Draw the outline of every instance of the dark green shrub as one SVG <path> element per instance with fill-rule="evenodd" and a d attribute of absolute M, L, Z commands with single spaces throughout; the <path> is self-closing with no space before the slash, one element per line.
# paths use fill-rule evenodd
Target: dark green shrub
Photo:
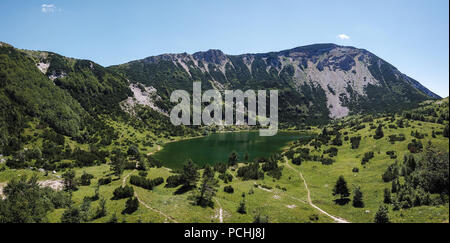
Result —
<path fill-rule="evenodd" d="M 91 174 L 89 174 L 84 171 L 80 179 L 80 184 L 84 186 L 87 186 L 91 184 L 91 179 L 92 179 L 95 177 Z"/>
<path fill-rule="evenodd" d="M 166 179 L 166 183 L 165 187 L 171 188 L 176 187 L 184 183 L 184 180 L 183 180 L 181 175 L 171 175 Z"/>
<path fill-rule="evenodd" d="M 230 193 L 234 193 L 234 189 L 230 184 L 229 186 L 225 186 L 224 188 L 224 192 L 228 193 L 232 194 Z"/>
<path fill-rule="evenodd" d="M 104 177 L 106 178 L 101 178 L 98 180 L 98 184 L 101 185 L 106 185 L 110 183 L 111 183 L 112 179 L 111 177 Z"/>
<path fill-rule="evenodd" d="M 131 197 L 126 201 L 125 208 L 122 212 L 122 214 L 131 214 L 137 210 L 139 206 L 139 202 L 137 198 L 133 197 Z"/>
<path fill-rule="evenodd" d="M 114 194 L 113 200 L 116 200 L 131 197 L 134 195 L 134 191 L 133 187 L 126 185 L 125 187 L 121 187 L 121 186 L 117 188 L 113 191 L 113 196 Z"/>
<path fill-rule="evenodd" d="M 355 136 L 357 137 L 352 137 L 350 138 L 351 146 L 352 149 L 356 149 L 359 148 L 360 143 L 361 139 L 361 136 Z"/>

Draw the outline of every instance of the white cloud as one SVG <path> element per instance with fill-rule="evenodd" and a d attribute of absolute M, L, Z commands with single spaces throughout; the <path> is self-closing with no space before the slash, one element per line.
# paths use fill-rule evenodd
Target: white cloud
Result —
<path fill-rule="evenodd" d="M 44 13 L 50 13 L 55 12 L 56 8 L 57 7 L 53 4 L 42 4 L 41 7 L 41 11 Z"/>
<path fill-rule="evenodd" d="M 347 40 L 351 38 L 347 35 L 345 34 L 339 34 L 337 37 L 342 40 Z"/>

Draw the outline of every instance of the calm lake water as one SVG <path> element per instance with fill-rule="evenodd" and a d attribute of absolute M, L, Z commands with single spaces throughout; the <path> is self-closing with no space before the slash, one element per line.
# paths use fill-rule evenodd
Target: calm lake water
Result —
<path fill-rule="evenodd" d="M 232 133 L 222 133 L 209 135 L 209 136 L 167 143 L 162 150 L 154 154 L 155 157 L 163 162 L 164 166 L 175 169 L 182 168 L 183 163 L 188 159 L 192 159 L 193 162 L 200 166 L 207 164 L 213 164 L 221 162 L 227 162 L 229 154 L 235 150 L 239 156 L 239 161 L 243 160 L 246 151 L 249 155 L 249 160 L 263 156 L 267 157 L 276 152 L 280 152 L 282 148 L 290 142 L 295 140 L 303 136 L 309 136 L 306 134 L 287 132 L 278 132 L 275 136 L 267 137 L 259 136 L 259 132 L 236 132 Z"/>

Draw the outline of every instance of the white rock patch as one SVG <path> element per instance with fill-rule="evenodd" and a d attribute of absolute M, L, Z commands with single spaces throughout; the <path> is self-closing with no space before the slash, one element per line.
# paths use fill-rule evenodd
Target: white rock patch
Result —
<path fill-rule="evenodd" d="M 0 183 L 0 199 L 4 200 L 5 198 L 4 194 L 3 193 L 3 189 L 6 185 L 6 183 Z"/>
<path fill-rule="evenodd" d="M 45 180 L 43 181 L 39 181 L 38 184 L 41 187 L 48 187 L 54 190 L 59 191 L 64 189 L 64 187 L 63 180 Z"/>
<path fill-rule="evenodd" d="M 169 114 L 165 111 L 156 106 L 155 101 L 159 99 L 161 99 L 157 94 L 157 90 L 153 87 L 145 87 L 144 85 L 145 91 L 142 91 L 137 84 L 130 84 L 129 86 L 131 90 L 133 93 L 133 97 L 128 97 L 128 99 L 121 103 L 122 109 L 123 109 L 128 112 L 133 113 L 133 108 L 138 104 L 142 105 L 147 106 L 160 113 L 164 115 L 169 116 Z"/>
<path fill-rule="evenodd" d="M 46 74 L 48 69 L 50 65 L 50 63 L 47 63 L 41 62 L 37 64 L 38 69 L 44 74 Z"/>
<path fill-rule="evenodd" d="M 64 185 L 63 180 L 46 180 L 42 181 L 39 181 L 37 182 L 40 187 L 45 188 L 43 187 L 48 187 L 56 191 L 60 191 L 64 189 Z M 8 186 L 7 185 L 7 183 L 0 183 L 0 199 L 4 200 L 6 197 L 3 193 L 4 187 Z"/>

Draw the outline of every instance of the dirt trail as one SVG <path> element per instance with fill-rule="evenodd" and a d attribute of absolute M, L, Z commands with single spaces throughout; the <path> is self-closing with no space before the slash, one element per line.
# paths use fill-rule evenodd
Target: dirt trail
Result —
<path fill-rule="evenodd" d="M 222 223 L 223 223 L 223 211 L 222 207 L 220 203 L 217 199 L 214 200 L 218 203 L 219 207 L 219 222 Z"/>
<path fill-rule="evenodd" d="M 157 150 L 149 153 L 146 155 L 151 155 L 161 150 L 161 146 L 159 145 L 157 145 Z"/>
<path fill-rule="evenodd" d="M 282 194 L 289 197 L 294 200 L 307 204 L 308 204 L 307 202 L 303 200 L 290 195 L 282 191 L 281 190 L 281 194 Z M 257 185 L 257 188 L 268 192 L 271 192 L 275 194 L 275 196 L 279 196 L 274 191 L 266 188 L 264 188 L 259 185 L 255 182 L 254 185 Z"/>
<path fill-rule="evenodd" d="M 261 186 L 255 182 L 254 181 L 254 185 L 257 185 L 257 188 L 268 192 L 274 192 L 272 190 L 265 188 Z"/>
<path fill-rule="evenodd" d="M 4 183 L 0 183 L 0 199 L 5 199 L 5 196 L 3 194 L 3 188 L 8 184 Z"/>
<path fill-rule="evenodd" d="M 296 171 L 299 175 L 303 181 L 306 189 L 307 191 L 307 199 L 309 204 L 316 209 L 322 213 L 333 219 L 335 222 L 340 223 L 348 223 L 350 222 L 346 220 L 332 215 L 323 210 L 314 204 L 312 202 L 311 198 L 311 194 L 306 181 L 301 172 L 292 167 L 288 162 L 286 158 L 285 159 L 286 165 L 292 170 Z"/>
<path fill-rule="evenodd" d="M 134 195 L 143 206 L 151 210 L 160 214 L 166 218 L 166 219 L 170 219 L 172 221 L 176 223 L 178 223 L 174 218 L 164 213 L 163 212 L 148 205 L 140 199 L 137 193 L 135 192 L 134 191 Z M 125 187 L 126 183 L 128 177 L 135 172 L 136 172 L 136 169 L 135 169 L 124 177 L 122 183 L 122 187 Z"/>
<path fill-rule="evenodd" d="M 157 213 L 158 213 L 163 216 L 167 219 L 169 219 L 175 223 L 178 223 L 174 218 L 166 214 L 159 210 L 148 205 L 140 199 L 137 193 L 135 191 L 134 195 L 142 205 L 151 210 Z"/>
<path fill-rule="evenodd" d="M 136 172 L 136 169 L 134 170 L 124 177 L 122 183 L 122 187 L 125 187 L 127 178 L 133 173 Z"/>

